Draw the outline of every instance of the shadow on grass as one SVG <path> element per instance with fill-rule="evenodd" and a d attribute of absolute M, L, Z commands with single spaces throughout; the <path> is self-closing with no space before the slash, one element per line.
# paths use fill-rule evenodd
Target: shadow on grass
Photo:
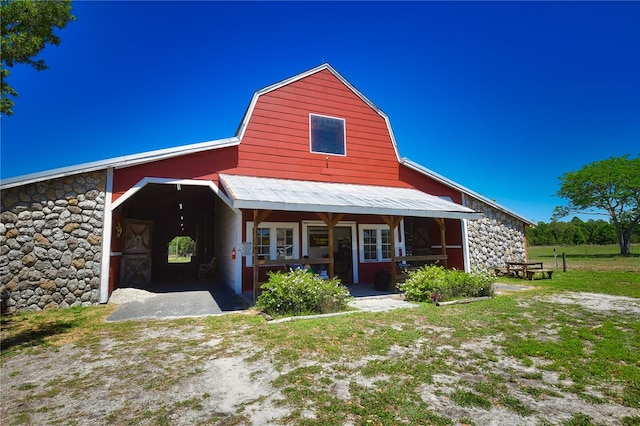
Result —
<path fill-rule="evenodd" d="M 18 330 L 22 325 L 21 321 L 17 318 L 7 317 L 2 317 L 1 322 L 2 333 L 3 335 L 0 350 L 0 354 L 3 355 L 19 347 L 37 347 L 46 345 L 48 338 L 64 333 L 71 329 L 76 328 L 78 325 L 75 319 L 64 321 L 59 320 L 54 323 L 45 323 L 28 326 L 24 326 L 24 329 Z"/>

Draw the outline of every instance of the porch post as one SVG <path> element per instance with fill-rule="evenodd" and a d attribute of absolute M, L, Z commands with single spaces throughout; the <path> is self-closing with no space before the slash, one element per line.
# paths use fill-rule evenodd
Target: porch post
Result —
<path fill-rule="evenodd" d="M 446 232 L 445 223 L 443 218 L 435 218 L 435 220 L 438 224 L 440 228 L 441 249 L 443 255 L 447 255 L 446 246 Z M 446 270 L 448 267 L 448 259 L 446 258 L 444 260 L 444 264 Z"/>
<path fill-rule="evenodd" d="M 253 229 L 252 257 L 253 271 L 253 299 L 255 304 L 257 297 L 257 287 L 259 275 L 258 258 L 258 247 L 257 243 L 258 235 L 258 230 L 259 224 L 263 222 L 270 213 L 270 210 L 266 210 L 261 212 L 257 209 L 253 209 L 253 220 L 254 224 Z"/>
<path fill-rule="evenodd" d="M 317 213 L 321 220 L 327 225 L 328 229 L 328 235 L 329 257 L 331 261 L 329 265 L 329 277 L 333 278 L 335 273 L 334 258 L 334 228 L 337 223 L 344 217 L 344 214 L 339 214 L 335 216 L 331 213 L 323 214 L 325 213 Z"/>
<path fill-rule="evenodd" d="M 391 276 L 393 288 L 395 289 L 397 281 L 396 274 L 397 276 L 397 270 L 395 250 L 395 230 L 399 225 L 403 218 L 402 216 L 384 216 L 383 214 L 382 218 L 387 225 L 389 226 L 390 230 L 391 268 Z"/>

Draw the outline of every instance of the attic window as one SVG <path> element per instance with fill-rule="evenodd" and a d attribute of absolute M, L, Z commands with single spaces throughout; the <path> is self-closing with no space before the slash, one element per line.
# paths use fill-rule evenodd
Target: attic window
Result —
<path fill-rule="evenodd" d="M 310 138 L 311 152 L 325 154 L 346 155 L 345 138 L 345 120 L 343 119 L 311 114 L 310 115 Z"/>

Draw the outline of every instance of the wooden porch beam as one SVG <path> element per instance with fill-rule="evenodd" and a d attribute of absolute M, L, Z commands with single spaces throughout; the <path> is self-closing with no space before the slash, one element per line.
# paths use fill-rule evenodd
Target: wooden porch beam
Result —
<path fill-rule="evenodd" d="M 271 210 L 265 210 L 261 211 L 257 209 L 253 209 L 253 234 L 252 253 L 253 275 L 253 299 L 255 304 L 257 297 L 257 288 L 259 277 L 258 254 L 258 246 L 257 242 L 258 236 L 258 230 L 259 224 L 263 222 L 268 216 L 271 212 Z"/>
<path fill-rule="evenodd" d="M 329 227 L 334 227 L 342 220 L 345 215 L 346 214 L 336 214 L 334 217 L 334 213 L 324 213 L 316 212 L 317 216 Z"/>
<path fill-rule="evenodd" d="M 317 212 L 318 217 L 327 225 L 328 229 L 328 237 L 329 257 L 330 261 L 329 266 L 329 277 L 333 278 L 335 274 L 334 249 L 334 228 L 344 216 L 344 214 L 338 214 L 334 216 L 334 213 L 325 213 Z"/>
<path fill-rule="evenodd" d="M 441 249 L 443 255 L 445 256 L 447 255 L 446 244 L 446 231 L 445 222 L 443 218 L 435 218 L 436 223 L 439 225 L 440 229 Z M 444 260 L 444 266 L 446 270 L 448 267 L 448 261 L 446 257 Z"/>
<path fill-rule="evenodd" d="M 391 216 L 381 215 L 383 221 L 389 226 L 390 230 L 390 239 L 391 261 L 391 279 L 393 288 L 395 289 L 397 281 L 396 277 L 397 273 L 395 241 L 395 229 L 399 226 L 404 216 Z"/>

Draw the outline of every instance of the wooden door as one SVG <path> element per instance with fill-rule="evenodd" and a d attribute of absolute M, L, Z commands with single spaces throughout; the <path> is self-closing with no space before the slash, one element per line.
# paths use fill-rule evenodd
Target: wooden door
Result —
<path fill-rule="evenodd" d="M 124 287 L 131 286 L 137 286 L 147 284 L 151 282 L 151 262 L 152 242 L 153 222 L 149 221 L 135 220 L 124 220 L 124 233 L 123 252 L 120 285 Z"/>

